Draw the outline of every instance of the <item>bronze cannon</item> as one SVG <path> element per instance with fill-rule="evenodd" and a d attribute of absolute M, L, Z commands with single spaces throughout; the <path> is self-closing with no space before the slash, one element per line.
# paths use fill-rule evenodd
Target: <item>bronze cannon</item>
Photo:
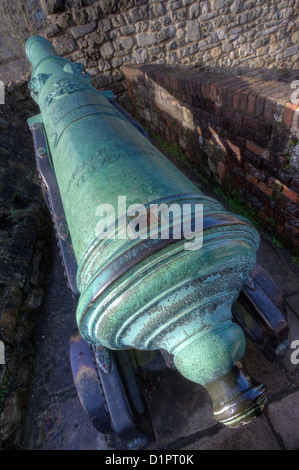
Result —
<path fill-rule="evenodd" d="M 164 351 L 176 369 L 187 378 L 204 386 L 212 397 L 215 420 L 232 427 L 249 422 L 264 410 L 266 403 L 265 385 L 256 385 L 240 365 L 245 352 L 245 337 L 242 329 L 232 318 L 232 308 L 255 266 L 259 235 L 254 226 L 242 217 L 227 211 L 220 203 L 204 194 L 153 146 L 146 134 L 117 104 L 112 93 L 96 91 L 82 65 L 57 56 L 50 42 L 40 37 L 33 37 L 27 42 L 26 53 L 34 68 L 30 85 L 33 97 L 40 107 L 41 113 L 28 121 L 33 134 L 39 170 L 43 177 L 45 197 L 52 209 L 71 288 L 78 297 L 77 322 L 80 333 L 73 340 L 78 345 L 82 338 L 92 345 L 103 379 L 113 370 L 111 359 L 113 351 L 135 350 Z M 187 221 L 190 225 L 188 235 L 183 230 L 182 214 L 188 206 Z M 79 358 L 72 371 L 76 377 L 80 367 Z M 85 406 L 95 408 L 98 399 L 95 391 L 92 405 Z M 163 223 L 169 222 L 166 237 Z M 119 426 L 114 414 L 113 428 Z M 128 423 L 121 432 L 131 430 Z M 105 396 L 113 394 L 112 386 Z M 88 355 L 88 346 L 81 346 Z M 113 404 L 108 409 L 113 416 Z M 124 394 L 120 386 L 119 393 Z"/>

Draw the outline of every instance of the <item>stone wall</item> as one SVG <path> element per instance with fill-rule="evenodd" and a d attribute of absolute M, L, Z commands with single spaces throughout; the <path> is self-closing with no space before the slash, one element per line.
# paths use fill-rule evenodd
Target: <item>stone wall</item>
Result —
<path fill-rule="evenodd" d="M 176 142 L 189 160 L 212 184 L 220 185 L 230 193 L 237 193 L 240 200 L 248 210 L 277 237 L 298 254 L 299 246 L 299 104 L 292 104 L 291 99 L 294 88 L 284 82 L 264 81 L 259 78 L 215 72 L 168 68 L 154 65 L 128 66 L 124 68 L 131 99 L 136 111 L 155 132 L 161 135 L 171 143 Z"/>
<path fill-rule="evenodd" d="M 99 89 L 108 87 L 116 93 L 122 93 L 125 89 L 122 68 L 124 64 L 136 64 L 153 63 L 173 66 L 177 65 L 213 67 L 238 71 L 258 69 L 266 74 L 270 68 L 272 79 L 279 79 L 283 76 L 291 78 L 298 64 L 299 22 L 298 24 L 299 0 L 205 0 L 201 1 L 187 0 L 167 0 L 163 1 L 143 0 L 41 0 L 42 7 L 48 16 L 49 26 L 46 32 L 59 54 L 84 64 L 93 78 L 94 85 Z"/>
<path fill-rule="evenodd" d="M 0 105 L 0 270 L 0 339 L 5 345 L 5 364 L 0 365 L 0 448 L 18 448 L 21 440 L 21 425 L 26 409 L 28 389 L 34 358 L 35 350 L 33 337 L 35 316 L 44 296 L 44 286 L 47 272 L 49 268 L 46 254 L 49 238 L 53 232 L 46 207 L 42 199 L 40 185 L 35 166 L 32 138 L 27 123 L 27 119 L 38 112 L 27 90 L 27 80 L 9 84 L 6 88 L 6 103 Z"/>

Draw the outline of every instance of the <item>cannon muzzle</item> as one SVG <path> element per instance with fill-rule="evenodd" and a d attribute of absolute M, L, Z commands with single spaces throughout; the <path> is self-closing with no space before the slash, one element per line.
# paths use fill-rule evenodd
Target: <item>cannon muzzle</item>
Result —
<path fill-rule="evenodd" d="M 47 139 L 47 149 L 40 149 L 40 156 L 48 151 L 57 182 L 67 222 L 66 233 L 70 236 L 77 263 L 77 288 L 80 294 L 77 311 L 77 323 L 82 336 L 90 343 L 113 349 L 165 350 L 174 357 L 174 363 L 179 372 L 189 379 L 205 386 L 213 399 L 215 419 L 227 425 L 236 426 L 246 423 L 261 413 L 266 403 L 265 387 L 253 383 L 240 364 L 245 352 L 245 338 L 241 327 L 232 321 L 231 308 L 255 264 L 259 238 L 257 231 L 246 219 L 226 211 L 220 203 L 204 194 L 144 137 L 109 101 L 104 95 L 93 88 L 89 76 L 82 65 L 57 56 L 50 42 L 40 37 L 32 37 L 26 45 L 27 55 L 34 68 L 30 85 L 33 97 L 40 107 L 42 121 Z M 183 229 L 186 221 L 191 225 L 187 237 Z M 177 214 L 188 217 L 178 221 Z M 164 229 L 168 222 L 168 237 Z"/>

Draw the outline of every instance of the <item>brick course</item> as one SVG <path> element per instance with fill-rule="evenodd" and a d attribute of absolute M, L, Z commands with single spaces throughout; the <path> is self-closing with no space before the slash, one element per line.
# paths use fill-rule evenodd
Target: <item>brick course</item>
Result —
<path fill-rule="evenodd" d="M 291 84 L 263 80 L 242 75 L 225 76 L 221 73 L 206 70 L 171 68 L 153 65 L 129 66 L 123 67 L 131 100 L 137 111 L 144 119 L 148 120 L 153 129 L 171 142 L 175 141 L 181 147 L 185 154 L 210 181 L 221 185 L 229 190 L 242 191 L 244 201 L 249 202 L 261 223 L 268 228 L 297 254 L 298 250 L 299 210 L 299 189 L 297 145 L 299 137 L 297 116 L 299 112 L 299 105 L 289 102 L 292 91 Z M 162 97 L 162 101 L 157 100 L 158 95 Z"/>

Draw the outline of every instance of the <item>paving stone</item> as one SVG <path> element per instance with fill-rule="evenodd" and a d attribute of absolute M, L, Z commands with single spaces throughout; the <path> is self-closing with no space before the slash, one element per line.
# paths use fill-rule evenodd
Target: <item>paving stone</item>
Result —
<path fill-rule="evenodd" d="M 185 437 L 216 425 L 217 424 L 213 417 L 212 402 L 206 390 L 201 386 L 189 381 L 175 371 L 168 369 L 164 371 L 153 373 L 146 381 L 145 390 L 145 394 L 153 426 L 155 432 L 157 445 L 162 446 L 179 438 Z"/>
<path fill-rule="evenodd" d="M 289 450 L 299 450 L 299 409 L 298 405 L 299 401 L 299 390 L 282 399 L 281 401 L 271 403 L 268 409 L 269 418 L 275 430 L 282 438 L 285 446 Z"/>
<path fill-rule="evenodd" d="M 37 450 L 98 450 L 100 444 L 102 450 L 108 448 L 103 439 L 98 441 L 98 432 L 87 418 L 78 398 L 68 398 L 64 403 L 53 403 L 39 416 L 36 422 L 38 437 L 36 441 Z"/>
<path fill-rule="evenodd" d="M 276 362 L 273 363 L 269 362 L 258 348 L 256 344 L 251 341 L 252 340 L 247 339 L 246 344 L 246 351 L 243 363 L 250 375 L 256 382 L 265 384 L 269 397 L 282 391 L 290 390 L 290 384 L 286 377 Z"/>
<path fill-rule="evenodd" d="M 291 264 L 285 250 L 277 248 L 271 244 L 265 236 L 261 233 L 261 239 L 258 251 L 258 263 L 263 266 L 271 276 L 275 283 L 281 290 L 283 295 L 287 295 L 298 290 L 298 271 L 292 263 Z"/>
<path fill-rule="evenodd" d="M 270 428 L 265 417 L 262 416 L 248 424 L 239 428 L 232 428 L 224 427 L 217 433 L 212 436 L 207 436 L 183 448 L 182 450 L 279 450 L 280 448 L 275 437 Z"/>

